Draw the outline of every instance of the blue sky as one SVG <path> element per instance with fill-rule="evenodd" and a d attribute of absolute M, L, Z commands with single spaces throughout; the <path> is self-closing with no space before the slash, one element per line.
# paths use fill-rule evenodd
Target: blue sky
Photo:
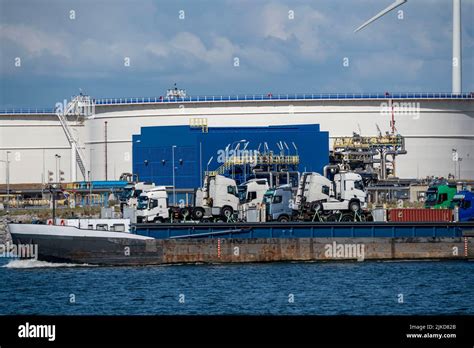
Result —
<path fill-rule="evenodd" d="M 451 91 L 452 25 L 452 6 L 450 0 L 411 0 L 359 33 L 354 33 L 354 29 L 393 1 L 389 0 L 315 0 L 311 1 L 221 0 L 154 1 L 148 0 L 86 0 L 68 1 L 0 0 L 0 107 L 52 107 L 55 103 L 78 93 L 80 88 L 93 97 L 147 97 L 160 96 L 175 83 L 193 95 L 261 93 L 374 92 L 447 92 Z M 474 91 L 474 0 L 462 0 L 463 70 L 463 92 Z M 21 66 L 15 66 L 15 58 L 21 58 Z M 397 10 L 403 10 L 403 19 L 399 19 Z M 75 12 L 75 19 L 70 19 L 71 9 Z M 344 58 L 348 58 L 349 66 L 344 66 Z M 293 11 L 294 19 L 289 18 L 289 11 Z M 240 66 L 233 66 L 237 57 Z M 126 66 L 127 57 L 131 65 Z"/>

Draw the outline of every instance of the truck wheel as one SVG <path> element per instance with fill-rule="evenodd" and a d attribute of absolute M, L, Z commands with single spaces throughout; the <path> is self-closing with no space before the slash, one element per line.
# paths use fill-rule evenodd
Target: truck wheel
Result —
<path fill-rule="evenodd" d="M 362 221 L 373 222 L 374 220 L 373 215 L 370 213 L 366 214 L 368 215 L 363 215 L 364 220 Z"/>
<path fill-rule="evenodd" d="M 311 204 L 311 211 L 313 212 L 317 212 L 322 211 L 322 206 L 320 202 L 315 202 Z"/>
<path fill-rule="evenodd" d="M 184 218 L 186 218 L 190 216 L 190 209 L 186 207 L 181 209 L 180 210 L 180 215 Z"/>
<path fill-rule="evenodd" d="M 353 212 L 356 212 L 360 210 L 360 203 L 357 201 L 353 201 L 351 202 L 350 202 L 349 206 L 349 210 Z"/>
<path fill-rule="evenodd" d="M 227 206 L 226 206 L 222 208 L 221 213 L 223 217 L 227 219 L 233 215 L 233 209 L 231 207 Z"/>
<path fill-rule="evenodd" d="M 352 222 L 354 219 L 353 215 L 351 214 L 344 214 L 341 219 L 342 222 Z"/>
<path fill-rule="evenodd" d="M 278 218 L 278 222 L 289 222 L 289 217 L 285 215 L 283 215 Z"/>
<path fill-rule="evenodd" d="M 200 208 L 196 208 L 193 213 L 193 215 L 194 219 L 199 220 L 201 220 L 203 218 L 204 214 L 204 209 Z"/>
<path fill-rule="evenodd" d="M 326 221 L 329 222 L 336 222 L 337 220 L 337 216 L 334 214 L 330 214 L 332 215 L 327 216 Z"/>
<path fill-rule="evenodd" d="M 163 219 L 159 217 L 156 218 L 152 221 L 155 223 L 163 223 Z"/>

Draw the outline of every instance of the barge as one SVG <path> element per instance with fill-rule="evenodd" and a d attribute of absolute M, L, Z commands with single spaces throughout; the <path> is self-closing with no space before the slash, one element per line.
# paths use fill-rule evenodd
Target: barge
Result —
<path fill-rule="evenodd" d="M 153 265 L 183 263 L 233 263 L 290 261 L 397 260 L 468 259 L 474 258 L 474 222 L 398 223 L 376 222 L 344 223 L 340 222 L 330 223 L 294 222 L 276 223 L 212 223 L 136 224 L 131 226 L 130 231 L 91 230 L 72 224 L 68 226 L 24 224 L 10 224 L 9 229 L 15 245 L 38 245 L 38 259 L 53 262 L 66 262 L 102 265 Z"/>

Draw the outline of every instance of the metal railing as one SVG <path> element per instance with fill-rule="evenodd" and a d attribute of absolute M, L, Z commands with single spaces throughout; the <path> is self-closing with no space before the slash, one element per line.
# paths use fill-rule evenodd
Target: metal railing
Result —
<path fill-rule="evenodd" d="M 138 104 L 161 103 L 185 103 L 208 102 L 235 102 L 258 101 L 267 100 L 280 101 L 317 100 L 350 100 L 373 99 L 454 99 L 459 100 L 470 99 L 474 99 L 474 93 L 463 93 L 459 94 L 447 93 L 414 93 L 330 93 L 308 94 L 256 94 L 230 95 L 190 96 L 170 98 L 162 96 L 158 97 L 111 98 L 92 99 L 96 106 L 107 105 Z M 36 108 L 11 108 L 0 110 L 0 114 L 54 114 L 54 108 L 44 108 L 40 109 Z"/>
<path fill-rule="evenodd" d="M 266 94 L 234 95 L 188 96 L 180 98 L 154 97 L 118 98 L 104 98 L 95 100 L 96 105 L 136 104 L 159 103 L 173 103 L 196 102 L 217 102 L 240 101 L 282 100 L 320 100 L 331 99 L 335 100 L 374 99 L 474 99 L 474 93 L 464 93 L 460 94 L 444 93 L 352 93 L 302 94 L 271 94 Z"/>
<path fill-rule="evenodd" d="M 47 114 L 45 115 L 55 114 L 55 112 L 54 108 L 9 108 L 5 109 L 0 109 L 0 114 Z"/>
<path fill-rule="evenodd" d="M 74 149 L 76 153 L 76 161 L 78 165 L 84 180 L 86 180 L 85 154 L 83 152 L 81 148 L 78 140 L 74 135 L 70 126 L 67 119 L 67 115 L 71 114 L 75 114 L 78 110 L 79 105 L 82 100 L 82 96 L 77 96 L 68 103 L 64 112 L 57 110 L 56 114 L 70 144 Z"/>

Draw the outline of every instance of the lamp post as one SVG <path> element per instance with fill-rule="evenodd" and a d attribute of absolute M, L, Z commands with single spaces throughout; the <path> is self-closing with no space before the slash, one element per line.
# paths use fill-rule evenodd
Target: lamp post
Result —
<path fill-rule="evenodd" d="M 6 151 L 6 160 L 0 160 L 0 162 L 4 162 L 6 165 L 5 170 L 6 190 L 7 197 L 6 198 L 6 211 L 8 211 L 9 205 L 10 196 L 9 198 L 10 186 L 10 181 L 9 158 L 9 153 L 10 155 L 11 151 Z"/>
<path fill-rule="evenodd" d="M 61 156 L 59 154 L 55 154 L 55 158 L 56 172 L 56 182 L 59 183 L 59 174 L 58 167 L 60 171 L 60 164 L 59 160 L 60 161 Z M 58 161 L 59 163 L 59 164 L 58 166 Z"/>
<path fill-rule="evenodd" d="M 249 141 L 247 141 L 244 146 L 243 151 L 243 155 L 245 160 L 244 167 L 244 182 L 246 182 L 247 174 L 247 164 L 249 164 L 249 159 L 248 152 L 245 152 L 249 144 Z M 249 168 L 249 173 L 250 171 L 250 166 Z"/>
<path fill-rule="evenodd" d="M 201 184 L 203 180 L 202 175 L 202 142 L 200 142 L 199 145 L 199 165 L 200 179 Z"/>
<path fill-rule="evenodd" d="M 173 203 L 175 206 L 176 202 L 176 196 L 175 179 L 175 151 L 176 145 L 172 145 L 172 162 L 173 170 L 172 174 L 173 186 Z"/>
<path fill-rule="evenodd" d="M 92 195 L 92 191 L 91 176 L 91 172 L 92 171 L 88 170 L 88 174 L 89 188 L 89 207 L 91 207 L 92 206 L 91 201 Z"/>
<path fill-rule="evenodd" d="M 6 209 L 8 212 L 10 201 L 10 196 L 9 198 L 10 188 L 10 168 L 9 153 L 10 155 L 11 151 L 6 151 L 6 176 L 7 192 L 7 196 Z"/>
<path fill-rule="evenodd" d="M 452 151 L 452 158 L 454 166 L 454 179 L 456 179 L 456 162 L 458 162 L 459 156 L 457 151 L 458 150 L 453 148 Z"/>
<path fill-rule="evenodd" d="M 52 224 L 55 225 L 56 225 L 56 184 L 49 184 L 48 187 L 51 196 L 52 204 Z"/>
<path fill-rule="evenodd" d="M 89 206 L 92 207 L 92 153 L 93 149 L 91 146 L 90 150 L 89 165 L 88 177 L 89 183 Z"/>

